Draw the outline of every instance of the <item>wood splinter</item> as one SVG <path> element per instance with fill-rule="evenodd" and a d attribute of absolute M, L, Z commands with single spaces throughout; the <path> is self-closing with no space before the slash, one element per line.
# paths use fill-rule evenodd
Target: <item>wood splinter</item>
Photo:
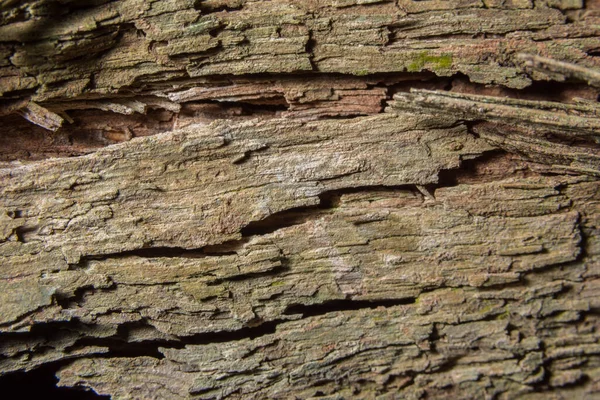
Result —
<path fill-rule="evenodd" d="M 32 101 L 30 101 L 24 109 L 17 111 L 24 118 L 34 124 L 42 127 L 55 133 L 62 125 L 65 120 L 59 115 L 43 107 Z"/>

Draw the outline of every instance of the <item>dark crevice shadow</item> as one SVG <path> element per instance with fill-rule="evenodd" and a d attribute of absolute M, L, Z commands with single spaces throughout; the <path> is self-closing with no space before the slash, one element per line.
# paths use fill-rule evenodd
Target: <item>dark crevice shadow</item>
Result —
<path fill-rule="evenodd" d="M 224 4 L 215 5 L 210 3 L 208 3 L 204 0 L 195 0 L 193 5 L 194 9 L 198 10 L 203 14 L 207 14 L 221 12 L 227 12 L 238 11 L 243 9 L 243 5 L 235 6 Z"/>
<path fill-rule="evenodd" d="M 479 166 L 485 163 L 493 162 L 501 158 L 507 154 L 505 151 L 499 149 L 487 152 L 476 158 L 462 161 L 459 169 L 445 169 L 440 171 L 438 175 L 438 184 L 432 185 L 431 189 L 435 191 L 435 189 L 442 188 L 454 187 L 466 181 L 475 180 L 478 176 L 480 180 L 482 177 L 478 171 Z"/>
<path fill-rule="evenodd" d="M 401 299 L 389 299 L 372 301 L 364 300 L 358 300 L 344 299 L 327 301 L 319 304 L 315 304 L 307 305 L 297 304 L 289 306 L 284 310 L 284 315 L 292 315 L 301 314 L 303 319 L 304 318 L 323 315 L 334 312 L 353 311 L 364 309 L 375 309 L 380 307 L 387 308 L 395 306 L 415 304 L 416 300 L 415 298 L 405 298 Z"/>
<path fill-rule="evenodd" d="M 54 375 L 62 367 L 69 364 L 71 360 L 54 363 L 50 363 L 27 372 L 10 373 L 0 377 L 0 390 L 2 390 L 2 398 L 7 400 L 16 399 L 20 399 L 27 400 L 31 399 L 60 400 L 81 400 L 110 399 L 110 396 L 101 396 L 92 391 L 81 388 L 73 388 L 57 387 L 58 378 Z"/>

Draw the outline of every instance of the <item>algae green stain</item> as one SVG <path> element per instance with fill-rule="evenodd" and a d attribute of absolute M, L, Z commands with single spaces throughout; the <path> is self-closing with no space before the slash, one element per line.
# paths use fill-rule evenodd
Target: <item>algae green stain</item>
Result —
<path fill-rule="evenodd" d="M 510 316 L 510 312 L 507 310 L 502 313 L 496 316 L 497 319 L 501 320 L 508 319 Z"/>
<path fill-rule="evenodd" d="M 364 70 L 360 70 L 355 72 L 354 75 L 357 76 L 365 76 L 369 74 L 369 71 L 365 69 Z"/>
<path fill-rule="evenodd" d="M 417 72 L 423 70 L 427 64 L 428 65 L 431 66 L 433 70 L 440 69 L 449 69 L 452 65 L 452 54 L 445 53 L 439 56 L 428 55 L 428 52 L 421 52 L 407 67 L 407 71 L 412 72 Z"/>

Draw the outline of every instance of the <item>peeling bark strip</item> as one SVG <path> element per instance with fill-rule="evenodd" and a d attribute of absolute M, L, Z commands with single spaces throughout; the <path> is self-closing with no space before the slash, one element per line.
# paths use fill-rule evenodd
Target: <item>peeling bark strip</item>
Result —
<path fill-rule="evenodd" d="M 459 94 L 438 91 L 412 90 L 411 92 L 395 95 L 396 101 L 391 103 L 392 108 L 416 112 L 439 112 L 473 122 L 485 122 L 473 126 L 473 131 L 491 144 L 509 151 L 519 153 L 533 161 L 541 161 L 550 165 L 551 169 L 560 173 L 565 171 L 596 176 L 600 176 L 600 154 L 597 147 L 589 144 L 600 142 L 600 120 L 598 116 L 600 106 L 597 102 L 591 103 L 585 102 L 573 104 L 509 99 L 496 97 Z M 575 139 L 575 143 L 568 145 L 557 143 L 557 139 L 564 141 L 571 141 Z"/>
<path fill-rule="evenodd" d="M 558 80 L 569 78 L 574 78 L 584 80 L 591 86 L 600 87 L 600 72 L 573 64 L 554 60 L 549 58 L 541 57 L 536 55 L 520 54 L 519 58 L 526 61 L 526 65 L 528 66 L 547 73 L 554 73 L 558 76 Z"/>
<path fill-rule="evenodd" d="M 64 120 L 58 115 L 40 106 L 33 102 L 29 102 L 29 103 L 21 113 L 24 118 L 33 123 L 46 129 L 51 131 L 55 131 L 59 129 L 62 124 Z"/>
<path fill-rule="evenodd" d="M 60 387 L 89 389 L 116 399 L 408 398 L 594 398 L 600 396 L 600 223 L 599 10 L 596 2 L 524 0 L 500 1 L 283 0 L 65 1 L 0 2 L 0 211 L 0 386 L 32 370 L 58 376 Z"/>

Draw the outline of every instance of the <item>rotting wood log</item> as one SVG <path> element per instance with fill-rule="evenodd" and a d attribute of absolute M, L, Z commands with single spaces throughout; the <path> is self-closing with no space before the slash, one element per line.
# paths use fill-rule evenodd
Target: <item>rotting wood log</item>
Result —
<path fill-rule="evenodd" d="M 4 0 L 0 6 L 0 388 L 16 387 L 23 395 L 36 390 L 35 380 L 56 375 L 59 387 L 118 399 L 341 398 L 595 398 L 600 396 L 600 57 L 600 3 L 575 0 L 299 0 L 159 0 Z"/>

